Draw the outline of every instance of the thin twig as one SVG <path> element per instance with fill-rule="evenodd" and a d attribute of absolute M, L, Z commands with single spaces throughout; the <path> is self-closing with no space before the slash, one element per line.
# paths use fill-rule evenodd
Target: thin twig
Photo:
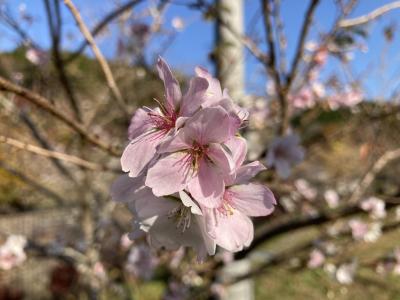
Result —
<path fill-rule="evenodd" d="M 69 8 L 80 30 L 87 41 L 91 47 L 93 52 L 101 67 L 105 76 L 108 85 L 121 109 L 126 113 L 128 113 L 127 111 L 125 102 L 117 85 L 116 84 L 114 77 L 107 61 L 101 52 L 94 39 L 93 36 L 85 24 L 78 10 L 75 6 L 71 0 L 64 0 L 65 5 Z"/>
<path fill-rule="evenodd" d="M 343 20 L 339 22 L 339 27 L 342 28 L 347 28 L 362 25 L 367 23 L 387 13 L 392 10 L 400 8 L 400 1 L 396 1 L 382 6 L 371 12 L 370 13 L 356 18 Z"/>
<path fill-rule="evenodd" d="M 388 151 L 381 156 L 366 173 L 354 191 L 349 199 L 349 203 L 356 203 L 363 195 L 368 188 L 372 183 L 379 172 L 388 164 L 395 160 L 400 159 L 400 148 L 390 151 Z"/>
<path fill-rule="evenodd" d="M 53 148 L 47 139 L 42 134 L 28 114 L 23 110 L 21 110 L 20 115 L 19 113 L 20 118 L 26 125 L 29 129 L 31 133 L 31 134 L 39 143 L 42 147 L 48 150 L 52 151 L 54 150 Z M 53 158 L 51 160 L 54 165 L 60 172 L 63 175 L 72 181 L 76 183 L 74 178 L 70 171 L 58 160 Z"/>
<path fill-rule="evenodd" d="M 59 152 L 49 150 L 27 143 L 8 137 L 0 135 L 0 143 L 4 143 L 13 147 L 33 153 L 45 157 L 49 158 L 53 158 L 74 164 L 83 168 L 94 171 L 105 170 L 110 170 L 106 166 L 102 166 L 102 165 L 85 160 L 79 157 Z"/>
<path fill-rule="evenodd" d="M 57 204 L 69 203 L 66 200 L 55 192 L 49 189 L 28 176 L 13 168 L 4 163 L 5 162 L 0 161 L 0 168 L 6 171 L 20 180 L 26 184 L 32 187 L 45 196 L 54 199 Z"/>
<path fill-rule="evenodd" d="M 107 25 L 120 15 L 124 13 L 127 10 L 134 7 L 136 5 L 144 1 L 142 0 L 130 0 L 105 16 L 93 29 L 90 34 L 94 37 L 98 35 Z M 65 60 L 65 63 L 68 63 L 72 61 L 81 54 L 84 50 L 89 44 L 89 43 L 86 39 L 72 55 Z"/>
<path fill-rule="evenodd" d="M 0 76 L 0 90 L 5 91 L 11 92 L 25 99 L 46 111 L 57 118 L 62 121 L 67 125 L 78 133 L 84 138 L 92 144 L 106 151 L 112 155 L 118 157 L 121 153 L 117 150 L 111 145 L 103 141 L 96 135 L 89 133 L 84 126 L 65 114 L 65 113 L 57 109 L 54 105 L 50 104 L 51 101 L 32 91 L 24 88 L 11 82 Z"/>

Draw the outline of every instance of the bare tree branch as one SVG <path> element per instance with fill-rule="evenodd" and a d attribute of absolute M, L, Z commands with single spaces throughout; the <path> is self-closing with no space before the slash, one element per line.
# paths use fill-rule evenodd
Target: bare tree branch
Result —
<path fill-rule="evenodd" d="M 42 147 L 48 150 L 52 151 L 53 149 L 51 145 L 42 134 L 28 114 L 23 110 L 21 110 L 20 114 L 19 114 L 22 121 L 24 122 L 31 132 L 32 136 L 37 140 Z M 64 166 L 59 160 L 52 158 L 51 159 L 51 160 L 54 165 L 60 172 L 63 175 L 69 179 L 75 182 L 75 180 L 73 176 L 68 169 L 64 167 Z"/>
<path fill-rule="evenodd" d="M 115 10 L 106 15 L 93 29 L 90 34 L 94 37 L 98 35 L 107 25 L 127 10 L 134 7 L 136 5 L 144 1 L 142 0 L 131 0 L 126 3 L 122 5 Z M 68 63 L 72 61 L 81 54 L 84 50 L 89 44 L 89 43 L 86 39 L 75 52 L 69 57 L 65 60 L 65 63 Z"/>
<path fill-rule="evenodd" d="M 392 10 L 400 8 L 400 1 L 394 1 L 396 2 L 389 3 L 378 8 L 370 13 L 356 18 L 343 20 L 339 22 L 339 27 L 342 28 L 347 28 L 362 25 L 367 23 L 391 11 Z"/>
<path fill-rule="evenodd" d="M 51 151 L 34 145 L 19 141 L 15 139 L 0 135 L 0 143 L 4 143 L 13 147 L 33 153 L 42 156 L 49 158 L 53 158 L 74 164 L 83 168 L 94 171 L 100 171 L 111 170 L 105 166 L 85 160 L 79 157 L 59 152 L 55 151 Z"/>
<path fill-rule="evenodd" d="M 307 10 L 304 21 L 302 27 L 299 40 L 297 46 L 296 53 L 289 73 L 286 79 L 286 89 L 289 90 L 293 81 L 297 74 L 299 64 L 303 56 L 306 39 L 311 23 L 312 25 L 313 16 L 317 7 L 319 0 L 312 0 Z"/>
<path fill-rule="evenodd" d="M 73 111 L 77 120 L 82 121 L 82 118 L 76 95 L 73 90 L 70 81 L 67 76 L 65 68 L 61 55 L 60 50 L 62 34 L 62 21 L 61 17 L 59 1 L 57 0 L 53 1 L 51 6 L 50 0 L 44 0 L 46 11 L 47 18 L 52 42 L 52 52 L 53 56 L 54 64 L 56 68 L 59 79 L 64 89 Z"/>
<path fill-rule="evenodd" d="M 71 0 L 64 0 L 65 5 L 69 8 L 80 30 L 90 46 L 91 46 L 92 50 L 102 69 L 110 89 L 122 111 L 126 114 L 128 113 L 127 111 L 125 102 L 117 85 L 116 84 L 114 77 L 107 61 L 104 57 L 96 43 L 92 35 L 85 24 L 78 10 L 75 6 Z"/>
<path fill-rule="evenodd" d="M 33 179 L 18 171 L 4 163 L 5 162 L 0 161 L 0 168 L 6 171 L 19 179 L 28 185 L 32 187 L 42 194 L 48 197 L 53 199 L 58 204 L 64 204 L 68 202 L 59 195 L 41 184 L 37 182 Z"/>
<path fill-rule="evenodd" d="M 400 148 L 394 150 L 386 152 L 377 160 L 360 181 L 356 188 L 349 199 L 349 203 L 355 203 L 362 197 L 365 192 L 375 179 L 377 174 L 387 165 L 395 160 L 400 159 Z"/>
<path fill-rule="evenodd" d="M 262 7 L 264 15 L 264 21 L 269 54 L 268 59 L 266 66 L 267 70 L 272 77 L 275 85 L 275 88 L 281 108 L 280 112 L 281 114 L 281 125 L 279 131 L 281 135 L 285 134 L 289 126 L 289 116 L 288 105 L 278 68 L 277 67 L 275 47 L 272 24 L 272 9 L 270 0 L 262 0 Z"/>
<path fill-rule="evenodd" d="M 63 122 L 78 133 L 84 138 L 92 144 L 106 151 L 112 155 L 118 157 L 121 153 L 111 145 L 101 140 L 99 136 L 89 133 L 83 125 L 59 110 L 47 99 L 36 93 L 30 90 L 24 88 L 11 82 L 0 76 L 0 90 L 10 92 L 15 94 L 25 99 L 34 104 L 38 107 L 46 111 L 57 118 Z"/>

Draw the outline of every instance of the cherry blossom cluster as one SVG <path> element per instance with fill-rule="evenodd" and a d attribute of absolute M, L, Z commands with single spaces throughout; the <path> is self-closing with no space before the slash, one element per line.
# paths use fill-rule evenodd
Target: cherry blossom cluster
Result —
<path fill-rule="evenodd" d="M 122 170 L 127 173 L 116 180 L 111 189 L 112 198 L 117 201 L 126 203 L 133 215 L 133 230 L 129 236 L 134 239 L 146 234 L 149 243 L 152 247 L 176 250 L 181 247 L 191 247 L 196 251 L 200 259 L 215 253 L 217 245 L 231 252 L 239 251 L 252 243 L 254 232 L 250 217 L 265 216 L 273 212 L 276 201 L 271 191 L 265 185 L 249 182 L 253 177 L 266 168 L 258 161 L 244 164 L 247 151 L 247 141 L 237 133 L 246 123 L 249 113 L 235 104 L 229 96 L 227 91 L 222 89 L 219 81 L 211 76 L 206 70 L 199 67 L 195 69 L 196 75 L 190 82 L 187 92 L 182 94 L 179 84 L 165 61 L 159 57 L 157 68 L 160 77 L 164 83 L 165 91 L 165 101 L 156 101 L 158 106 L 154 108 L 143 107 L 137 110 L 132 118 L 128 131 L 130 140 L 121 158 Z"/>

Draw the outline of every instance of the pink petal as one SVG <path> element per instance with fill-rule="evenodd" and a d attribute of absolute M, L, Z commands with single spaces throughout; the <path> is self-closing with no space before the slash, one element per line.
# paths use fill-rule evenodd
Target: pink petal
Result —
<path fill-rule="evenodd" d="M 183 98 L 180 110 L 180 116 L 191 116 L 200 108 L 201 104 L 205 101 L 206 97 L 206 92 L 208 87 L 208 83 L 206 79 L 200 77 L 196 77 L 191 79 L 189 89 Z"/>
<path fill-rule="evenodd" d="M 201 232 L 202 236 L 204 240 L 205 246 L 209 255 L 214 255 L 216 250 L 216 244 L 214 240 L 208 235 L 206 229 L 205 218 L 201 216 L 195 216 L 195 218 L 197 222 Z"/>
<path fill-rule="evenodd" d="M 215 240 L 218 245 L 227 250 L 233 252 L 241 251 L 245 247 L 249 246 L 254 236 L 254 230 L 253 225 L 249 217 L 242 214 L 235 209 L 232 214 L 223 215 L 217 212 L 215 216 L 216 220 L 215 226 L 213 230 L 215 234 Z"/>
<path fill-rule="evenodd" d="M 223 108 L 217 107 L 207 108 L 203 109 L 198 112 L 190 119 L 186 122 L 185 126 L 182 130 L 184 131 L 185 139 L 186 141 L 190 138 L 195 141 L 201 145 L 205 145 L 211 143 L 219 143 L 227 141 L 231 136 L 231 120 L 229 116 Z"/>
<path fill-rule="evenodd" d="M 266 216 L 270 214 L 274 211 L 274 205 L 276 205 L 276 201 L 274 196 L 270 189 L 263 185 L 250 183 L 246 184 L 232 186 L 227 189 L 227 193 L 231 199 L 233 207 L 248 216 L 256 217 L 259 216 Z"/>
<path fill-rule="evenodd" d="M 172 112 L 178 107 L 182 97 L 180 88 L 178 82 L 173 75 L 167 63 L 159 56 L 157 63 L 157 67 L 160 78 L 163 80 L 165 89 L 167 104 L 166 102 L 168 112 Z"/>
<path fill-rule="evenodd" d="M 191 167 L 186 161 L 186 152 L 177 152 L 168 155 L 163 158 L 159 159 L 148 171 L 145 183 L 148 187 L 152 188 L 153 193 L 157 196 L 168 195 L 181 191 L 185 188 L 192 175 Z"/>
<path fill-rule="evenodd" d="M 156 152 L 156 148 L 162 139 L 163 138 L 159 136 L 159 132 L 149 133 L 145 132 L 129 143 L 129 144 L 125 149 L 121 158 L 121 164 L 123 172 L 129 172 L 129 177 L 137 177 L 144 168 L 151 160 L 154 156 Z"/>
<path fill-rule="evenodd" d="M 157 148 L 158 153 L 168 153 L 175 152 L 187 149 L 190 149 L 192 146 L 191 141 L 188 142 L 185 138 L 184 132 L 185 131 L 181 130 L 179 132 L 165 140 L 164 142 L 159 145 L 158 150 Z"/>
<path fill-rule="evenodd" d="M 245 139 L 241 137 L 234 136 L 226 142 L 224 144 L 227 146 L 231 153 L 233 161 L 235 162 L 235 165 L 237 169 L 242 165 L 245 159 L 247 152 L 247 143 Z"/>
<path fill-rule="evenodd" d="M 222 97 L 222 91 L 221 86 L 219 80 L 215 78 L 205 69 L 201 67 L 196 67 L 195 70 L 196 74 L 200 77 L 205 78 L 208 82 L 209 86 L 206 93 L 206 100 L 204 104 L 203 102 L 203 107 L 207 107 L 214 106 Z"/>
<path fill-rule="evenodd" d="M 220 169 L 222 177 L 223 176 L 234 175 L 235 173 L 235 165 L 231 155 L 219 144 L 210 144 L 207 153 L 208 158 L 210 158 L 213 163 Z"/>
<path fill-rule="evenodd" d="M 130 124 L 128 130 L 128 137 L 131 141 L 137 137 L 152 128 L 151 120 L 149 116 L 147 111 L 141 108 L 137 109 L 130 122 Z"/>
<path fill-rule="evenodd" d="M 192 196 L 202 205 L 206 207 L 213 208 L 220 206 L 222 202 L 222 198 L 224 191 L 225 185 L 222 177 L 217 168 L 205 159 L 201 159 L 199 163 L 199 168 L 197 173 L 189 183 L 188 185 L 188 189 Z"/>
<path fill-rule="evenodd" d="M 133 200 L 138 189 L 144 185 L 144 179 L 145 178 L 141 177 L 132 178 L 125 174 L 126 175 L 119 176 L 114 182 L 111 187 L 111 192 L 110 190 L 111 197 L 114 201 L 123 202 L 127 202 Z"/>
<path fill-rule="evenodd" d="M 237 170 L 236 178 L 234 184 L 239 184 L 246 183 L 260 172 L 266 169 L 265 166 L 258 161 L 253 162 L 245 165 L 241 167 Z"/>

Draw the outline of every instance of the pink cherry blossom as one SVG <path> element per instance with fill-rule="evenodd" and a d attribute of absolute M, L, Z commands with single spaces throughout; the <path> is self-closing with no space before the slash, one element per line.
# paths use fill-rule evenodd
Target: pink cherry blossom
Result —
<path fill-rule="evenodd" d="M 314 106 L 315 104 L 315 98 L 312 91 L 309 87 L 303 87 L 303 88 L 293 95 L 291 93 L 288 98 L 291 104 L 294 108 L 303 109 L 310 108 Z"/>
<path fill-rule="evenodd" d="M 348 223 L 352 233 L 353 238 L 356 240 L 361 240 L 367 242 L 374 242 L 378 240 L 382 233 L 382 224 L 378 222 L 374 222 L 369 224 L 357 219 L 352 219 Z"/>
<path fill-rule="evenodd" d="M 344 92 L 331 95 L 328 99 L 328 103 L 331 109 L 335 110 L 339 108 L 340 107 L 352 107 L 356 105 L 362 101 L 364 96 L 362 92 L 360 90 L 352 89 L 348 89 L 344 91 Z"/>
<path fill-rule="evenodd" d="M 32 64 L 37 65 L 41 65 L 45 64 L 48 60 L 49 59 L 47 53 L 43 51 L 33 48 L 31 48 L 27 50 L 25 55 L 26 59 L 30 61 Z"/>
<path fill-rule="evenodd" d="M 171 22 L 172 27 L 176 30 L 178 31 L 182 31 L 185 27 L 185 23 L 182 18 L 178 17 L 174 17 Z"/>
<path fill-rule="evenodd" d="M 121 159 L 121 164 L 123 172 L 129 172 L 129 176 L 134 177 L 138 176 L 154 157 L 155 158 L 157 146 L 173 133 L 180 117 L 186 118 L 190 116 L 199 109 L 201 104 L 204 99 L 204 95 L 208 87 L 208 83 L 205 79 L 198 77 L 192 79 L 187 93 L 182 97 L 181 91 L 178 82 L 173 75 L 169 67 L 163 59 L 159 58 L 157 65 L 160 78 L 163 80 L 165 88 L 165 103 L 159 103 L 160 107 L 152 110 L 148 108 L 139 109 L 132 118 L 128 131 L 131 141 L 125 149 Z"/>
<path fill-rule="evenodd" d="M 324 198 L 327 203 L 329 207 L 333 209 L 338 207 L 339 205 L 339 197 L 338 193 L 334 190 L 333 189 L 329 189 L 324 192 Z"/>
<path fill-rule="evenodd" d="M 25 247 L 27 242 L 25 236 L 14 235 L 10 235 L 4 244 L 0 246 L 0 269 L 5 270 L 9 270 L 23 263 L 26 259 L 26 255 L 24 251 L 24 247 Z"/>
<path fill-rule="evenodd" d="M 144 177 L 139 177 L 133 178 L 123 175 L 116 180 L 112 186 L 111 191 L 112 200 L 127 204 L 134 217 L 133 230 L 129 235 L 130 239 L 135 239 L 147 233 L 149 243 L 153 248 L 157 249 L 162 247 L 169 250 L 178 250 L 181 246 L 194 248 L 198 255 L 199 260 L 204 259 L 208 254 L 212 256 L 215 252 L 215 243 L 206 233 L 205 224 L 201 214 L 200 208 L 183 192 L 178 196 L 171 196 L 167 198 L 161 197 L 156 197 L 149 188 L 144 185 Z M 183 198 L 181 202 L 178 197 Z"/>
<path fill-rule="evenodd" d="M 126 271 L 136 277 L 148 280 L 153 276 L 154 270 L 158 264 L 159 261 L 155 255 L 154 255 L 149 247 L 143 244 L 139 244 L 141 245 L 136 245 L 132 247 L 128 255 L 127 260 L 125 267 Z"/>
<path fill-rule="evenodd" d="M 309 200 L 313 200 L 316 198 L 317 194 L 317 190 L 311 186 L 309 182 L 307 180 L 300 178 L 295 181 L 294 184 L 299 193 L 305 198 Z"/>
<path fill-rule="evenodd" d="M 269 148 L 268 153 L 266 158 L 267 166 L 271 167 L 274 166 L 277 173 L 280 177 L 284 179 L 288 178 L 291 172 L 291 167 L 296 164 L 300 163 L 304 158 L 304 152 L 303 148 L 299 145 L 300 139 L 298 135 L 292 134 L 283 137 L 279 137 L 274 140 Z"/>
<path fill-rule="evenodd" d="M 220 83 L 218 79 L 213 77 L 206 69 L 199 67 L 195 69 L 197 76 L 198 76 L 207 80 L 208 84 L 208 88 L 206 94 L 206 100 L 202 103 L 202 107 L 211 107 L 220 106 L 224 108 L 228 113 L 231 118 L 236 122 L 239 127 L 247 121 L 249 116 L 249 112 L 246 109 L 242 108 L 233 102 L 228 93 L 227 89 L 222 90 Z"/>
<path fill-rule="evenodd" d="M 146 185 L 151 188 L 156 196 L 169 195 L 181 191 L 186 188 L 199 203 L 207 207 L 216 207 L 220 205 L 225 186 L 224 177 L 230 175 L 234 170 L 231 157 L 221 145 L 233 135 L 232 128 L 234 124 L 226 111 L 220 107 L 210 107 L 201 110 L 186 122 L 184 127 L 178 133 L 178 134 L 165 143 L 160 145 L 159 152 L 166 154 L 155 163 L 148 171 L 146 181 Z"/>
<path fill-rule="evenodd" d="M 365 211 L 369 212 L 371 217 L 374 219 L 381 219 L 386 217 L 385 202 L 382 200 L 378 198 L 374 197 L 369 197 L 361 202 L 360 207 Z"/>
<path fill-rule="evenodd" d="M 308 268 L 310 268 L 312 269 L 321 267 L 324 263 L 326 258 L 325 257 L 324 253 L 317 249 L 315 249 L 311 251 L 309 260 L 307 264 Z"/>
<path fill-rule="evenodd" d="M 227 178 L 226 181 L 229 185 L 224 191 L 221 204 L 215 208 L 211 208 L 202 207 L 203 213 L 206 219 L 207 233 L 215 240 L 218 245 L 227 250 L 233 252 L 237 252 L 250 245 L 253 239 L 254 233 L 253 225 L 250 217 L 267 216 L 273 212 L 276 201 L 272 192 L 264 185 L 252 183 L 248 183 L 248 180 L 265 168 L 258 162 L 242 166 L 247 150 L 243 139 L 235 137 L 226 143 L 229 148 L 235 163 L 237 170 L 235 179 Z"/>
<path fill-rule="evenodd" d="M 356 262 L 352 262 L 350 263 L 346 263 L 341 265 L 337 268 L 336 273 L 335 275 L 338 282 L 342 284 L 348 285 L 352 283 L 353 283 L 355 274 L 357 269 L 357 264 Z"/>

